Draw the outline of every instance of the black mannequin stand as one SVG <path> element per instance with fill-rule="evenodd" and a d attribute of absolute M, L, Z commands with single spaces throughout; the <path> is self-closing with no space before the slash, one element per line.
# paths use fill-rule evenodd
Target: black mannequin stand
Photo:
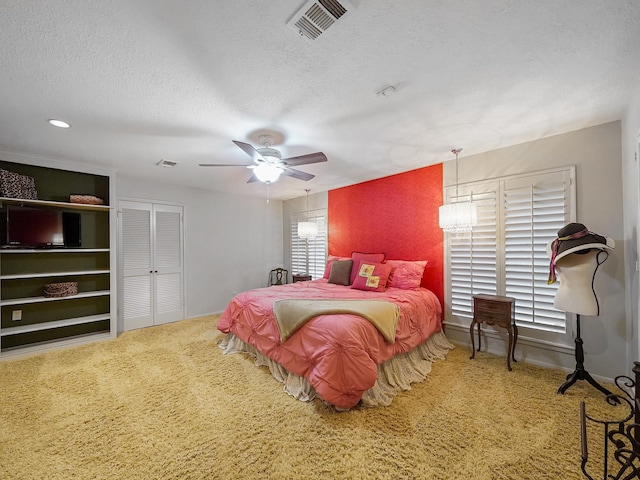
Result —
<path fill-rule="evenodd" d="M 604 393 L 606 395 L 612 395 L 612 393 L 594 380 L 584 367 L 584 360 L 583 341 L 580 335 L 580 316 L 578 313 L 577 318 L 577 335 L 575 341 L 575 349 L 576 367 L 575 371 L 566 377 L 566 382 L 561 385 L 558 390 L 557 394 L 564 394 L 566 390 L 578 380 L 585 380 L 597 389 Z"/>

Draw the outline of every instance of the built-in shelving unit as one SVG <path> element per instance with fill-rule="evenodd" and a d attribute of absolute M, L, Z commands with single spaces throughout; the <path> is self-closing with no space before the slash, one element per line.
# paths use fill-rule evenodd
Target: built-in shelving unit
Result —
<path fill-rule="evenodd" d="M 112 189 L 110 176 L 0 161 L 0 168 L 35 178 L 39 200 L 0 197 L 0 215 L 5 215 L 6 205 L 20 205 L 80 213 L 81 218 L 82 246 L 78 248 L 0 248 L 0 358 L 62 344 L 82 342 L 98 338 L 115 336 L 114 287 L 114 274 L 115 256 L 112 248 L 113 230 L 112 210 L 109 204 Z M 78 282 L 78 294 L 60 297 L 44 297 L 44 289 L 47 284 L 59 282 Z M 92 205 L 67 202 L 71 194 L 93 195 L 105 200 L 105 205 Z"/>
<path fill-rule="evenodd" d="M 87 210 L 96 211 L 109 210 L 109 205 L 98 205 L 74 203 L 66 202 L 41 200 L 23 199 L 4 197 L 0 197 L 0 203 L 5 203 L 23 205 L 54 207 L 73 210 Z"/>

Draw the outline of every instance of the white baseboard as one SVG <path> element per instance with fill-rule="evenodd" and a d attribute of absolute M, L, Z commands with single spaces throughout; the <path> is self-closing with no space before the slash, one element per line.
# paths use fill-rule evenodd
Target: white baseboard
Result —
<path fill-rule="evenodd" d="M 519 336 L 516 347 L 515 356 L 518 362 L 522 362 L 546 368 L 557 368 L 569 373 L 575 370 L 576 364 L 574 348 L 569 346 L 540 341 L 527 337 Z M 482 329 L 482 351 L 501 356 L 506 355 L 508 340 L 507 335 L 488 329 Z M 469 327 L 445 322 L 445 334 L 452 343 L 471 349 L 471 343 Z M 600 382 L 614 383 L 612 378 L 591 374 L 593 378 Z M 518 368 L 512 363 L 515 372 Z"/>

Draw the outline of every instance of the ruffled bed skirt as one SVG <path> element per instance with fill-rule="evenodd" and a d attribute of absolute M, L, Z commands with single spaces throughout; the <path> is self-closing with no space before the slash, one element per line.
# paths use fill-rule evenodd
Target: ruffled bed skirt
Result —
<path fill-rule="evenodd" d="M 438 332 L 424 342 L 408 352 L 396 356 L 378 366 L 378 377 L 374 386 L 363 394 L 360 405 L 365 407 L 388 406 L 399 392 L 403 390 L 410 390 L 412 383 L 420 382 L 424 380 L 430 372 L 434 361 L 444 359 L 449 351 L 454 348 L 442 331 Z M 253 346 L 246 343 L 233 334 L 229 333 L 218 342 L 219 347 L 227 354 L 232 353 L 243 353 L 248 354 L 255 358 L 255 366 L 267 366 L 274 378 L 284 384 L 284 391 L 301 401 L 311 401 L 317 397 L 321 398 L 306 379 L 287 371 L 283 366 L 259 352 Z"/>

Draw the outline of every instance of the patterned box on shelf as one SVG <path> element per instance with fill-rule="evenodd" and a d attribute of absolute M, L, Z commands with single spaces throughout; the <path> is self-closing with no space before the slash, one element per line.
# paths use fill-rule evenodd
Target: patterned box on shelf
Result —
<path fill-rule="evenodd" d="M 100 198 L 91 195 L 71 194 L 70 197 L 70 203 L 84 204 L 93 205 L 104 205 L 104 200 Z"/>
<path fill-rule="evenodd" d="M 37 192 L 35 184 L 35 178 L 2 169 L 0 169 L 0 196 L 8 198 L 33 199 L 37 199 Z"/>
<path fill-rule="evenodd" d="M 45 285 L 44 292 L 44 297 L 62 297 L 74 295 L 78 293 L 78 282 L 62 282 L 60 283 L 54 283 Z"/>

